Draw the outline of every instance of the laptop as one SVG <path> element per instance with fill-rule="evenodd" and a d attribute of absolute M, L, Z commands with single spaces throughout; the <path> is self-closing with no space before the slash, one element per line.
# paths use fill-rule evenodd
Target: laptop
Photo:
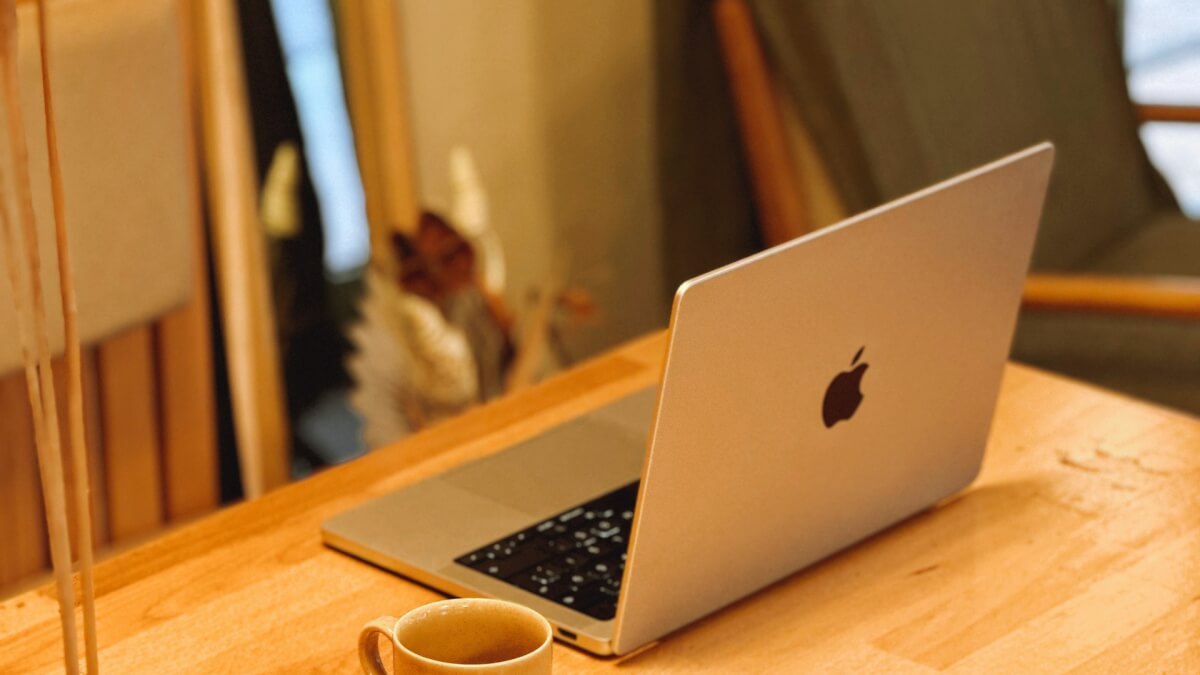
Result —
<path fill-rule="evenodd" d="M 559 639 L 597 654 L 626 654 L 929 507 L 972 483 L 981 465 L 1053 160 L 1053 146 L 1043 143 L 809 235 L 803 236 L 685 282 L 674 297 L 663 370 L 657 388 L 639 391 L 489 456 L 351 509 L 323 523 L 323 540 L 332 547 L 452 595 L 498 597 L 527 605 L 549 618 Z"/>

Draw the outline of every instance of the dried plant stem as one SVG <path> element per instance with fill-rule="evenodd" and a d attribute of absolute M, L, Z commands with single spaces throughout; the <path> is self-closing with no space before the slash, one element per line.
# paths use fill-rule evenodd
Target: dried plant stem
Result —
<path fill-rule="evenodd" d="M 20 106 L 15 0 L 0 0 L 0 51 L 3 57 L 1 72 L 7 120 L 7 128 L 15 172 L 18 210 L 21 222 L 21 234 L 17 233 L 8 221 L 6 208 L 0 219 L 8 257 L 9 277 L 20 324 L 26 380 L 34 424 L 40 471 L 47 516 L 51 555 L 58 591 L 66 672 L 78 674 L 79 661 L 74 609 L 74 591 L 71 578 L 71 556 L 58 420 L 41 278 L 41 265 L 32 201 L 32 193 Z M 36 345 L 36 368 L 30 351 L 31 331 Z M 23 262 L 19 250 L 26 255 Z"/>
<path fill-rule="evenodd" d="M 66 228 L 61 166 L 59 156 L 49 51 L 48 9 L 45 0 L 38 0 L 38 25 L 46 137 L 56 239 L 61 304 L 64 328 L 64 344 L 67 367 L 68 408 L 71 461 L 74 467 L 73 477 L 75 517 L 77 526 L 86 660 L 88 675 L 95 675 L 99 672 L 93 572 L 92 525 L 90 507 L 90 482 L 84 418 L 81 351 L 77 320 L 77 304 L 69 241 Z"/>

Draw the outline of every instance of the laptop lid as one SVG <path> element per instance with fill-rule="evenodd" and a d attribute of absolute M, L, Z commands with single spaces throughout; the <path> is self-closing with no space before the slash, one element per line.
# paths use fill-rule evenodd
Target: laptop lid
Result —
<path fill-rule="evenodd" d="M 669 344 L 616 618 L 614 651 L 624 654 L 854 543 L 970 484 L 980 468 L 1053 160 L 1053 146 L 1044 143 L 866 213 L 686 282 L 675 295 Z"/>

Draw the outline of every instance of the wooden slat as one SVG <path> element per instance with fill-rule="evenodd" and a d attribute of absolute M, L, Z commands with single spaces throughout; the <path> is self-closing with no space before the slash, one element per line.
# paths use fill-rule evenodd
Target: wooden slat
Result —
<path fill-rule="evenodd" d="M 171 521 L 198 515 L 216 508 L 219 503 L 219 490 L 214 377 L 211 332 L 211 304 L 209 296 L 207 243 L 200 193 L 199 151 L 194 135 L 186 140 L 189 170 L 193 244 L 192 297 L 186 306 L 163 317 L 156 326 L 161 414 L 166 514 Z M 180 12 L 180 30 L 184 49 L 187 129 L 196 129 L 193 111 L 196 78 L 194 47 L 188 12 Z"/>
<path fill-rule="evenodd" d="M 109 531 L 113 542 L 155 531 L 164 523 L 156 383 L 151 329 L 147 327 L 137 327 L 108 340 L 99 347 L 100 392 L 103 415 L 103 440 L 106 456 Z"/>
<path fill-rule="evenodd" d="M 390 238 L 395 230 L 411 232 L 415 229 L 420 206 L 415 154 L 412 146 L 410 117 L 399 2 L 364 2 L 342 0 L 337 3 L 341 55 L 349 110 L 354 129 L 355 143 L 364 189 L 370 233 L 372 265 L 389 276 L 396 262 L 392 259 Z"/>
<path fill-rule="evenodd" d="M 62 461 L 68 512 L 72 516 L 67 520 L 73 560 L 78 560 L 79 546 L 81 542 L 78 530 L 78 523 L 74 517 L 76 493 L 73 483 L 73 477 L 75 468 L 72 458 L 68 417 L 66 413 L 68 403 L 67 388 L 68 374 L 65 361 L 61 358 L 54 360 L 52 368 L 55 382 L 56 405 L 60 413 L 58 419 L 62 445 Z"/>
<path fill-rule="evenodd" d="M 809 232 L 812 226 L 801 193 L 802 185 L 791 151 L 784 118 L 750 9 L 744 0 L 717 0 L 712 6 L 743 143 L 743 149 L 749 169 L 765 240 L 768 245 L 778 244 Z"/>
<path fill-rule="evenodd" d="M 205 513 L 217 507 L 219 502 L 218 468 L 215 407 L 211 347 L 208 331 L 209 311 L 204 292 L 199 292 L 188 307 L 166 316 L 157 325 L 164 478 L 167 518 L 172 521 Z"/>
<path fill-rule="evenodd" d="M 28 576 L 46 568 L 49 564 L 45 526 L 33 434 L 23 374 L 16 372 L 0 379 L 0 543 L 0 597 L 6 596 L 4 588 L 12 586 Z"/>
<path fill-rule="evenodd" d="M 1200 279 L 1181 277 L 1134 277 L 1083 275 L 1033 274 L 1026 280 L 1022 301 L 1024 308 L 1038 310 L 1070 311 L 1200 319 Z"/>
<path fill-rule="evenodd" d="M 1154 121 L 1175 122 L 1200 122 L 1200 105 L 1171 105 L 1149 104 L 1137 104 L 1134 109 L 1139 121 L 1145 122 Z"/>
<path fill-rule="evenodd" d="M 109 543 L 107 488 L 105 478 L 105 470 L 99 368 L 97 350 L 93 348 L 84 348 L 81 354 L 84 412 L 88 448 L 91 484 L 91 495 L 93 519 L 93 540 L 95 546 L 99 547 Z"/>
<path fill-rule="evenodd" d="M 363 188 L 366 213 L 370 229 L 372 265 L 390 265 L 390 259 L 379 255 L 388 247 L 384 198 L 379 167 L 379 145 L 375 128 L 377 120 L 372 105 L 374 98 L 370 73 L 370 54 L 364 37 L 366 33 L 361 2 L 340 0 L 334 4 L 338 19 L 340 60 L 346 92 L 348 110 L 352 123 L 356 155 Z"/>
<path fill-rule="evenodd" d="M 195 63 L 198 70 L 199 104 L 212 231 L 238 449 L 245 496 L 253 498 L 290 481 L 290 447 L 274 313 L 272 309 L 263 229 L 258 218 L 256 183 L 245 86 L 235 7 L 224 0 L 196 0 L 192 6 L 190 43 L 195 49 Z"/>
<path fill-rule="evenodd" d="M 417 185 L 410 131 L 410 113 L 407 101 L 407 80 L 402 53 L 404 43 L 400 30 L 399 2 L 368 2 L 358 3 L 365 15 L 365 36 L 369 57 L 368 62 L 375 95 L 371 112 L 376 118 L 375 130 L 380 147 L 379 164 L 387 224 L 392 228 L 413 231 L 416 227 L 418 210 Z"/>

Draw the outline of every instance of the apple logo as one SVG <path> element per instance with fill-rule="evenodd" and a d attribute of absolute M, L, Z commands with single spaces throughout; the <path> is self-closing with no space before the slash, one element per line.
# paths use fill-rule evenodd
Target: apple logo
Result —
<path fill-rule="evenodd" d="M 864 362 L 851 369 L 840 373 L 832 380 L 825 394 L 822 413 L 825 426 L 830 428 L 840 421 L 847 420 L 853 416 L 858 408 L 863 398 L 860 388 L 861 381 L 869 364 Z M 857 364 L 865 349 L 865 345 L 858 350 L 851 363 L 851 367 Z"/>

